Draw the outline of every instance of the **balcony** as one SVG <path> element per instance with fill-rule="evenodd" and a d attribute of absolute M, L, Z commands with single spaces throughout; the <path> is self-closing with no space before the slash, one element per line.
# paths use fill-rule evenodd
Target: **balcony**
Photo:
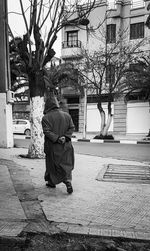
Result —
<path fill-rule="evenodd" d="M 62 44 L 62 57 L 63 59 L 68 58 L 73 58 L 82 57 L 81 53 L 81 49 L 82 45 L 81 41 L 77 40 L 72 40 L 74 41 L 63 41 Z"/>

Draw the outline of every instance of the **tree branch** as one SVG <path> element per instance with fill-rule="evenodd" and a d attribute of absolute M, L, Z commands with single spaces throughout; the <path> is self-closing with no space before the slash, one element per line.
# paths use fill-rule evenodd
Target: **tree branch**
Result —
<path fill-rule="evenodd" d="M 20 1 L 20 3 L 22 14 L 24 21 L 27 33 L 28 40 L 29 46 L 29 66 L 31 66 L 32 62 L 32 53 L 31 46 L 30 35 L 28 26 L 26 17 L 24 11 L 22 0 L 18 0 Z"/>

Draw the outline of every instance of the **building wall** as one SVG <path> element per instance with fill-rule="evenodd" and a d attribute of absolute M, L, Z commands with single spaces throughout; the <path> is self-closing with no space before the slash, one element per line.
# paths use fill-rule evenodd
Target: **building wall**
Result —
<path fill-rule="evenodd" d="M 127 106 L 127 128 L 126 132 L 129 134 L 137 134 L 139 133 L 144 134 L 148 134 L 150 127 L 150 106 L 148 102 L 140 102 L 138 103 L 128 103 Z"/>
<path fill-rule="evenodd" d="M 99 1 L 99 3 L 100 3 L 96 9 L 90 13 L 89 18 L 90 22 L 89 27 L 89 33 L 88 31 L 86 35 L 85 33 L 85 38 L 83 44 L 83 46 L 88 48 L 89 51 L 93 51 L 92 50 L 96 51 L 101 46 L 105 46 L 105 42 L 106 38 L 104 34 L 106 33 L 106 26 L 105 17 L 108 5 L 106 0 L 102 0 L 104 1 Z M 101 30 L 103 35 L 100 39 L 99 30 L 100 29 L 96 29 L 98 26 L 100 22 L 101 26 Z M 94 32 L 92 34 L 92 28 L 95 29 Z M 99 39 L 94 39 L 97 37 Z M 82 31 L 81 34 L 82 36 Z"/>
<path fill-rule="evenodd" d="M 84 98 L 82 98 L 84 97 L 80 98 L 79 111 L 79 132 L 83 132 L 84 122 Z"/>
<path fill-rule="evenodd" d="M 87 107 L 87 132 L 100 132 L 101 118 L 99 111 L 97 107 L 97 104 L 88 104 Z M 107 105 L 108 104 L 104 103 L 102 105 L 106 115 L 106 121 L 107 119 Z M 109 132 L 113 132 L 113 127 L 114 123 L 112 118 L 111 126 L 110 124 Z M 112 114 L 114 114 L 114 106 L 112 103 Z"/>
<path fill-rule="evenodd" d="M 105 0 L 97 0 L 97 7 L 89 14 L 88 18 L 90 21 L 90 25 L 89 23 L 88 27 L 82 25 L 76 26 L 71 25 L 65 26 L 62 30 L 62 41 L 67 41 L 67 32 L 72 31 L 78 31 L 78 40 L 81 41 L 81 48 L 79 47 L 71 47 L 73 48 L 68 47 L 62 48 L 61 52 L 61 56 L 63 60 L 69 60 L 75 59 L 75 57 L 79 56 L 82 54 L 82 50 L 83 48 L 85 49 L 89 48 L 89 50 L 98 49 L 100 45 L 100 43 L 104 44 L 102 40 L 97 40 L 96 41 L 95 36 L 98 32 L 98 29 L 95 29 L 97 27 L 98 27 L 98 20 L 101 24 L 104 21 L 107 7 L 107 1 Z M 95 30 L 94 31 L 93 33 L 92 29 L 94 28 Z M 102 29 L 105 29 L 105 24 L 104 22 L 104 28 Z M 93 35 L 94 33 L 94 37 Z"/>
<path fill-rule="evenodd" d="M 120 134 L 118 135 L 125 135 L 126 133 L 126 124 L 127 110 L 127 106 L 123 100 L 122 101 L 118 101 L 114 102 L 114 131 L 114 135 Z"/>
<path fill-rule="evenodd" d="M 150 124 L 150 107 L 148 102 L 138 102 L 125 103 L 122 99 L 121 101 L 117 101 L 112 104 L 112 109 L 113 119 L 111 125 L 109 129 L 109 133 L 113 133 L 115 135 L 138 134 L 146 134 L 149 132 Z M 87 132 L 100 132 L 101 117 L 97 108 L 97 104 L 87 104 Z M 82 111 L 80 109 L 80 115 L 79 119 L 80 123 L 80 130 L 78 131 L 82 132 L 83 130 L 83 124 L 84 124 L 83 120 L 84 100 L 82 100 L 82 106 L 80 102 L 80 107 Z M 106 120 L 107 118 L 107 106 L 104 102 L 103 106 L 104 110 L 106 113 Z"/>
<path fill-rule="evenodd" d="M 138 6 L 132 6 L 131 0 L 117 0 L 113 8 L 111 9 L 107 6 L 107 2 L 104 0 L 103 2 L 97 1 L 100 3 L 94 11 L 90 13 L 89 17 L 90 23 L 88 26 L 89 30 L 82 27 L 73 27 L 69 26 L 64 28 L 62 31 L 62 40 L 66 40 L 67 31 L 74 29 L 74 30 L 78 29 L 78 39 L 82 42 L 82 46 L 90 51 L 98 49 L 99 46 L 106 46 L 106 25 L 111 24 L 116 24 L 116 35 L 120 30 L 124 31 L 124 39 L 122 43 L 132 44 L 137 43 L 141 39 L 136 39 L 130 40 L 130 24 L 145 22 L 148 16 L 149 12 L 147 9 L 148 4 L 150 1 L 145 1 L 145 2 L 141 0 L 138 2 Z M 122 100 L 116 100 L 114 103 L 114 108 L 113 121 L 111 125 L 110 131 L 113 131 L 114 135 L 118 135 L 119 134 L 124 135 L 128 133 L 148 133 L 150 126 L 150 121 L 149 104 L 143 103 L 139 104 L 135 103 L 126 103 Z M 100 123 L 100 117 L 95 103 L 91 104 L 87 104 L 87 131 L 99 131 Z M 75 59 L 75 55 L 80 54 L 80 48 L 66 48 L 62 50 L 62 60 L 71 60 Z M 84 98 L 81 97 L 79 107 L 79 131 L 83 133 L 84 117 Z M 99 21 L 103 24 L 100 26 L 102 37 L 97 39 L 92 35 L 94 34 L 99 36 L 98 29 L 92 34 L 92 27 L 96 27 Z M 143 45 L 139 48 L 143 51 L 150 51 L 150 44 L 148 40 L 141 44 Z M 145 38 L 149 39 L 150 35 L 150 31 L 146 26 L 144 27 L 145 33 Z M 107 14 L 107 19 L 104 19 L 105 14 Z M 142 3 L 139 5 L 140 1 Z"/>

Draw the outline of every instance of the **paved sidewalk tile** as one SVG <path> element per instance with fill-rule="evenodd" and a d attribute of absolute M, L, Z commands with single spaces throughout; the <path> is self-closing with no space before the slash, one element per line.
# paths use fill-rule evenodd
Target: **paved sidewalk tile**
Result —
<path fill-rule="evenodd" d="M 0 160 L 0 236 L 16 236 L 20 234 L 22 230 L 26 225 L 27 223 L 24 221 L 27 219 L 25 215 L 24 211 L 19 200 L 12 181 L 10 175 L 7 165 L 2 164 Z"/>
<path fill-rule="evenodd" d="M 0 165 L 0 219 L 4 219 L 17 220 L 25 220 L 26 218 L 26 217 L 22 208 L 15 190 L 11 179 L 10 176 L 10 174 L 6 165 Z"/>
<path fill-rule="evenodd" d="M 5 236 L 10 237 L 8 236 L 14 237 L 18 236 L 27 225 L 27 223 L 22 221 L 18 221 L 13 219 L 13 220 L 8 221 L 8 219 L 4 220 L 0 220 L 0 236 Z"/>
<path fill-rule="evenodd" d="M 35 194 L 40 202 L 39 212 L 43 211 L 48 221 L 56 224 L 61 231 L 87 234 L 103 236 L 110 236 L 150 240 L 150 184 L 138 184 L 111 182 L 105 182 L 96 180 L 98 173 L 103 169 L 104 165 L 113 164 L 135 165 L 140 166 L 145 164 L 134 161 L 127 161 L 83 155 L 76 155 L 75 168 L 73 172 L 73 182 L 74 192 L 70 195 L 67 194 L 65 184 L 60 184 L 54 189 L 47 188 L 44 181 L 45 163 L 44 159 L 39 160 L 23 159 L 18 157 L 19 153 L 26 153 L 26 149 L 2 150 L 0 148 L 0 153 L 3 158 L 8 157 L 18 164 L 24 166 L 25 171 L 30 174 L 31 180 L 35 190 Z M 31 203 L 33 198 L 31 195 Z"/>

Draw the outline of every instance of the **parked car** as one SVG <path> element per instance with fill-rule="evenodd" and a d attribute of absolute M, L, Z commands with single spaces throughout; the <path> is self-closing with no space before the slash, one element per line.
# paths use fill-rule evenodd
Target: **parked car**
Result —
<path fill-rule="evenodd" d="M 31 134 L 30 122 L 28 120 L 20 119 L 14 119 L 13 122 L 13 133 L 15 134 L 19 133 L 17 134 L 24 134 L 28 136 L 32 135 Z"/>

